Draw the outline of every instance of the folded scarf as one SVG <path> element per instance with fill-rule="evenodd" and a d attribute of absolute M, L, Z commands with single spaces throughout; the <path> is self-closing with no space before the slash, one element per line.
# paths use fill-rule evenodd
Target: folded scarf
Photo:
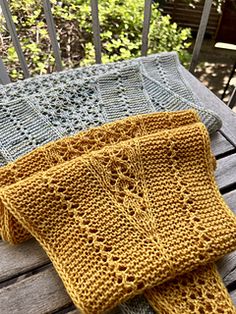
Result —
<path fill-rule="evenodd" d="M 111 71 L 118 70 L 126 66 L 137 64 L 143 64 L 145 72 L 154 79 L 170 89 L 178 95 L 193 103 L 200 104 L 200 100 L 198 97 L 190 87 L 182 75 L 180 70 L 181 66 L 178 56 L 176 52 L 164 52 L 147 56 L 113 63 L 101 64 L 97 64 L 90 66 L 76 68 L 33 77 L 22 80 L 9 84 L 0 86 L 0 97 L 5 101 L 15 100 L 22 97 L 29 96 L 33 94 L 39 94 L 55 87 L 72 83 L 79 79 L 83 79 L 107 73 Z"/>
<path fill-rule="evenodd" d="M 142 128 L 137 124 L 138 130 L 147 129 L 150 133 L 137 133 L 135 138 L 107 146 L 100 150 L 91 152 L 58 165 L 1 189 L 2 211 L 10 211 L 36 237 L 46 250 L 56 267 L 75 303 L 87 313 L 98 313 L 111 307 L 123 300 L 148 288 L 215 259 L 235 247 L 235 240 L 233 236 L 235 225 L 235 218 L 223 201 L 214 182 L 212 160 L 208 135 L 202 124 L 194 123 L 188 126 L 149 134 L 155 131 L 155 119 L 150 115 L 143 119 Z M 100 138 L 104 141 L 104 133 L 98 133 L 91 142 L 89 147 Z M 120 134 L 125 134 L 126 127 L 130 128 L 129 122 Z M 167 123 L 173 122 L 173 117 Z M 95 269 L 92 273 L 88 270 Z M 104 293 L 98 289 L 104 289 Z"/>
<path fill-rule="evenodd" d="M 180 73 L 178 66 L 172 66 L 178 62 L 167 54 L 162 56 L 156 55 L 124 62 L 78 69 L 47 76 L 38 77 L 2 87 L 2 101 L 0 109 L 0 165 L 3 165 L 19 157 L 48 142 L 53 141 L 66 135 L 70 135 L 93 126 L 97 126 L 107 122 L 123 118 L 128 116 L 159 111 L 166 111 L 183 110 L 192 108 L 197 110 L 203 122 L 211 134 L 221 127 L 221 122 L 218 116 L 209 110 L 205 109 L 188 88 Z"/>

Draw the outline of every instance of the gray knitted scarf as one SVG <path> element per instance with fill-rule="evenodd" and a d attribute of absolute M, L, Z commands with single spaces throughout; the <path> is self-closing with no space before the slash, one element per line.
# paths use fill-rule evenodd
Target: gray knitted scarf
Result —
<path fill-rule="evenodd" d="M 136 59 L 104 65 L 98 65 L 57 73 L 50 75 L 40 76 L 0 87 L 1 102 L 0 107 L 0 165 L 4 165 L 39 146 L 64 136 L 73 134 L 79 131 L 127 116 L 159 111 L 173 111 L 193 108 L 197 110 L 203 122 L 211 134 L 221 127 L 221 122 L 218 116 L 204 107 L 191 90 L 180 73 L 178 57 L 175 53 L 164 53 Z"/>
<path fill-rule="evenodd" d="M 97 65 L 40 76 L 13 83 L 0 87 L 1 102 L 0 107 L 0 166 L 10 162 L 39 146 L 67 135 L 131 115 L 161 111 L 173 111 L 193 108 L 197 110 L 203 122 L 211 134 L 221 127 L 221 121 L 216 114 L 206 109 L 191 89 L 181 74 L 179 61 L 176 53 L 162 53 L 132 60 L 102 65 Z M 131 314 L 150 314 L 155 313 L 143 296 L 139 296 L 119 306 L 116 313 Z"/>

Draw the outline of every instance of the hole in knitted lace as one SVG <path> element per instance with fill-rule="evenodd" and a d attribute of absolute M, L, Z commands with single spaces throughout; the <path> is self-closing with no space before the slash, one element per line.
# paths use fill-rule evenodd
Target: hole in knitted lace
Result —
<path fill-rule="evenodd" d="M 66 188 L 62 187 L 58 187 L 58 192 L 62 192 L 61 193 L 65 192 Z"/>
<path fill-rule="evenodd" d="M 92 244 L 93 242 L 93 238 L 89 238 L 88 241 L 89 244 Z"/>
<path fill-rule="evenodd" d="M 135 215 L 135 211 L 131 208 L 130 210 L 129 208 L 129 214 L 130 216 L 134 216 Z"/>
<path fill-rule="evenodd" d="M 129 293 L 133 292 L 132 291 L 132 289 L 133 288 L 130 287 L 126 288 L 126 292 Z"/>
<path fill-rule="evenodd" d="M 205 281 L 201 279 L 199 279 L 197 280 L 199 285 L 205 285 Z"/>
<path fill-rule="evenodd" d="M 191 293 L 190 296 L 191 299 L 195 300 L 196 298 L 195 294 L 193 293 Z"/>
<path fill-rule="evenodd" d="M 193 217 L 193 220 L 196 222 L 200 222 L 200 221 L 199 217 Z"/>
<path fill-rule="evenodd" d="M 102 257 L 103 262 L 107 262 L 107 257 L 105 256 Z"/>
<path fill-rule="evenodd" d="M 223 314 L 224 313 L 224 309 L 223 309 L 219 307 L 217 309 L 217 313 Z"/>
<path fill-rule="evenodd" d="M 190 197 L 186 202 L 189 204 L 193 204 L 193 201 Z"/>
<path fill-rule="evenodd" d="M 140 210 L 142 211 L 146 211 L 147 207 L 143 204 L 140 205 Z"/>
<path fill-rule="evenodd" d="M 67 204 L 62 204 L 62 209 L 66 210 L 67 208 Z"/>
<path fill-rule="evenodd" d="M 210 299 L 214 299 L 214 295 L 210 293 L 206 293 L 207 298 Z M 199 281 L 198 280 L 198 282 L 199 282 Z"/>
<path fill-rule="evenodd" d="M 201 261 L 205 259 L 205 256 L 203 254 L 199 254 L 199 258 Z"/>
<path fill-rule="evenodd" d="M 205 314 L 205 311 L 203 307 L 201 305 L 199 308 L 199 313 L 201 314 Z"/>
<path fill-rule="evenodd" d="M 123 282 L 123 278 L 122 277 L 118 277 L 117 279 L 117 283 L 120 284 Z"/>
<path fill-rule="evenodd" d="M 196 228 L 200 231 L 204 231 L 205 229 L 205 227 L 200 225 L 196 226 Z"/>
<path fill-rule="evenodd" d="M 128 190 L 132 191 L 134 189 L 134 185 L 131 183 L 129 183 L 127 189 L 128 187 Z"/>
<path fill-rule="evenodd" d="M 88 230 L 92 233 L 97 233 L 99 231 L 95 228 L 91 228 Z"/>
<path fill-rule="evenodd" d="M 84 225 L 88 225 L 90 221 L 85 219 L 83 219 L 83 223 Z M 93 229 L 89 230 L 92 232 L 91 230 Z M 95 230 L 94 228 L 93 230 Z M 96 231 L 97 233 L 97 230 Z"/>
<path fill-rule="evenodd" d="M 212 307 L 210 303 L 206 303 L 205 309 L 206 307 L 207 313 L 213 312 L 211 311 L 213 310 Z"/>
<path fill-rule="evenodd" d="M 139 282 L 137 285 L 137 289 L 140 290 L 144 288 L 144 283 L 143 282 Z"/>
<path fill-rule="evenodd" d="M 189 308 L 193 314 L 195 312 L 195 308 L 194 304 L 190 303 L 189 306 Z"/>
<path fill-rule="evenodd" d="M 124 271 L 128 268 L 126 266 L 120 265 L 118 269 L 120 271 Z"/>
<path fill-rule="evenodd" d="M 114 261 L 118 261 L 119 259 L 119 257 L 115 256 L 113 256 L 112 259 Z"/>
<path fill-rule="evenodd" d="M 112 251 L 112 247 L 110 246 L 105 246 L 104 249 L 104 251 L 108 252 Z"/>
<path fill-rule="evenodd" d="M 78 204 L 74 203 L 72 205 L 71 203 L 71 208 L 74 209 L 78 207 Z M 84 214 L 84 213 L 83 212 L 83 214 Z"/>
<path fill-rule="evenodd" d="M 134 276 L 128 276 L 127 279 L 127 281 L 132 282 L 136 279 L 135 278 Z"/>
<path fill-rule="evenodd" d="M 65 195 L 64 198 L 66 200 L 71 200 L 72 198 L 72 196 L 70 195 Z"/>
<path fill-rule="evenodd" d="M 68 215 L 71 219 L 72 218 L 74 217 L 74 213 L 72 211 L 68 211 Z"/>
<path fill-rule="evenodd" d="M 102 242 L 106 240 L 102 237 L 97 237 L 97 241 L 100 242 Z"/>

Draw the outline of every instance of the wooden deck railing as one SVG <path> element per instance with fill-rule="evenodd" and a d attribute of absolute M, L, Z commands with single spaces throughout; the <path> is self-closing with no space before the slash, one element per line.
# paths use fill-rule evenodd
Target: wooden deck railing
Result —
<path fill-rule="evenodd" d="M 30 73 L 16 32 L 16 28 L 13 21 L 7 0 L 0 0 L 0 3 L 5 20 L 14 46 L 25 78 L 29 77 Z M 60 51 L 58 40 L 57 42 L 56 30 L 52 14 L 50 0 L 42 0 L 43 7 L 52 48 L 55 59 L 56 70 L 59 71 L 63 70 Z M 189 71 L 193 74 L 197 65 L 202 44 L 208 21 L 213 0 L 205 0 L 205 2 L 199 27 L 198 32 L 193 51 L 193 53 Z M 93 37 L 95 52 L 95 59 L 96 63 L 101 63 L 102 55 L 102 50 L 100 34 L 100 27 L 98 9 L 98 0 L 90 0 L 91 7 L 92 23 Z M 145 0 L 142 37 L 141 55 L 143 56 L 147 55 L 148 47 L 148 37 L 150 24 L 152 4 L 152 0 Z M 0 83 L 5 84 L 9 84 L 10 79 L 1 58 L 0 59 Z M 233 105 L 229 103 L 229 107 Z M 234 97 L 230 98 L 234 100 Z"/>

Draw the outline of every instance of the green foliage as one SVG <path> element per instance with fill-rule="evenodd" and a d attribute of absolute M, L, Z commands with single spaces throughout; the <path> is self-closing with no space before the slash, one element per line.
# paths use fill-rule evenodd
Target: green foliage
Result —
<path fill-rule="evenodd" d="M 144 0 L 99 0 L 99 7 L 103 58 L 103 63 L 132 58 L 140 56 L 142 27 L 144 4 Z M 94 58 L 95 54 L 92 42 L 92 36 L 90 2 L 85 0 L 51 0 L 52 6 L 52 10 L 57 30 L 58 37 L 63 63 L 65 67 L 72 67 L 94 63 Z M 10 4 L 13 17 L 24 53 L 32 74 L 41 74 L 53 71 L 54 67 L 54 60 L 46 25 L 41 0 L 11 0 Z M 182 29 L 178 27 L 176 23 L 172 23 L 170 16 L 162 16 L 156 3 L 152 5 L 152 14 L 149 37 L 149 54 L 164 51 L 178 51 L 181 60 L 185 65 L 189 60 L 189 55 L 186 49 L 190 46 L 189 40 L 191 36 L 190 29 Z M 0 16 L 0 30 L 4 44 L 1 53 L 13 79 L 17 79 L 22 78 L 22 75 L 15 50 L 12 44 L 5 26 L 3 17 Z"/>

